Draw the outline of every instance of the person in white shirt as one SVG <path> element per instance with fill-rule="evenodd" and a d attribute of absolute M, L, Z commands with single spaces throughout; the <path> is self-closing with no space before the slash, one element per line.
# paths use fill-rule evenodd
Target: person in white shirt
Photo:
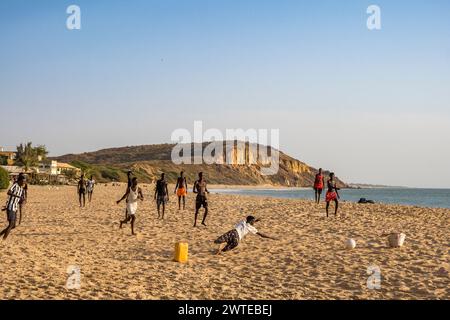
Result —
<path fill-rule="evenodd" d="M 131 221 L 131 231 L 132 235 L 136 235 L 134 231 L 134 223 L 136 218 L 136 214 L 138 206 L 138 200 L 144 201 L 144 199 L 142 191 L 140 187 L 138 187 L 138 182 L 136 177 L 132 178 L 132 183 L 130 187 L 128 187 L 126 192 L 121 199 L 117 201 L 117 205 L 118 204 L 125 199 L 127 200 L 127 215 L 126 219 L 120 222 L 120 228 L 122 228 L 122 225 L 127 223 L 127 222 Z"/>
<path fill-rule="evenodd" d="M 88 199 L 89 203 L 92 201 L 92 197 L 95 183 L 95 181 L 92 175 L 91 175 L 90 179 L 87 181 L 86 186 L 87 191 L 88 195 Z"/>
<path fill-rule="evenodd" d="M 213 242 L 220 245 L 217 251 L 217 254 L 231 250 L 237 247 L 240 241 L 249 233 L 253 234 L 258 235 L 263 238 L 267 238 L 269 239 L 276 240 L 275 238 L 265 235 L 259 232 L 253 225 L 260 220 L 255 218 L 254 216 L 248 216 L 246 219 L 241 221 L 236 225 L 234 229 L 229 231 L 221 236 Z"/>

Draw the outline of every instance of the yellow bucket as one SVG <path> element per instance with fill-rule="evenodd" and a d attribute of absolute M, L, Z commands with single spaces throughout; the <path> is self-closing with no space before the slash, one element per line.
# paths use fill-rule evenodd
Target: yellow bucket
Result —
<path fill-rule="evenodd" d="M 181 263 L 186 263 L 188 260 L 188 243 L 185 243 L 179 242 L 175 244 L 175 251 L 174 260 Z"/>

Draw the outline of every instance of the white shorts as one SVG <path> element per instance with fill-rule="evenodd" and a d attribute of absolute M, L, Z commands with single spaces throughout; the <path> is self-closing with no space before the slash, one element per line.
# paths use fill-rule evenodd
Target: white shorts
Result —
<path fill-rule="evenodd" d="M 137 202 L 133 202 L 135 203 L 127 203 L 127 214 L 131 215 L 135 215 L 137 210 Z"/>

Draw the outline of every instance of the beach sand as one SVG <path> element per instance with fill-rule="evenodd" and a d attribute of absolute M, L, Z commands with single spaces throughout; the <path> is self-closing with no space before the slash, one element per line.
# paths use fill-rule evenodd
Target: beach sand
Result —
<path fill-rule="evenodd" d="M 118 221 L 124 217 L 124 203 L 116 206 L 115 201 L 124 193 L 124 186 L 96 185 L 93 203 L 82 209 L 78 207 L 75 187 L 43 187 L 31 186 L 24 221 L 5 241 L 0 241 L 0 299 L 450 299 L 449 256 L 450 210 L 390 205 L 361 205 L 343 202 L 340 216 L 325 218 L 324 203 L 317 205 L 311 201 L 210 194 L 209 198 L 210 214 L 207 221 L 208 227 L 192 228 L 194 199 L 192 192 L 188 195 L 186 211 L 178 211 L 175 196 L 171 195 L 165 221 L 157 220 L 152 186 L 143 186 L 146 200 L 139 205 L 136 227 L 137 236 L 131 236 L 128 224 L 120 231 Z M 232 252 L 215 257 L 213 241 L 249 213 L 263 219 L 257 226 L 260 231 L 280 239 L 274 241 L 250 235 Z M 391 231 L 401 231 L 407 235 L 403 248 L 392 249 L 387 247 L 387 239 L 380 234 Z M 174 244 L 178 241 L 189 242 L 189 263 L 182 264 L 173 261 Z M 381 272 L 381 289 L 367 289 L 368 274 L 367 270 L 370 266 L 378 266 Z M 67 288 L 68 269 L 72 264 L 81 269 L 80 289 Z M 350 237 L 356 240 L 358 246 L 352 250 L 345 250 L 344 241 Z M 4 203 L 7 194 L 0 193 L 0 202 Z M 7 224 L 2 218 L 2 228 Z"/>

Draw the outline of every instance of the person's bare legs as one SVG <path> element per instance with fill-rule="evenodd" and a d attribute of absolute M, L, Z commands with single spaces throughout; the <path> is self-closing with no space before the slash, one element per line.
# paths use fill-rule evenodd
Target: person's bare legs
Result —
<path fill-rule="evenodd" d="M 183 210 L 185 210 L 185 197 L 184 194 L 182 198 L 184 199 L 182 199 L 183 201 Z"/>
<path fill-rule="evenodd" d="M 335 204 L 335 216 L 337 216 L 338 208 L 339 204 L 338 200 L 334 200 Z"/>
<path fill-rule="evenodd" d="M 317 204 L 320 204 L 320 201 L 322 190 L 318 189 L 317 194 Z"/>
<path fill-rule="evenodd" d="M 328 200 L 326 203 L 326 215 L 328 218 L 329 214 L 329 207 L 330 203 Z"/>
<path fill-rule="evenodd" d="M 130 219 L 130 216 L 128 215 L 126 215 L 125 219 L 121 221 L 120 222 L 120 229 L 121 229 L 123 224 L 127 224 Z"/>
<path fill-rule="evenodd" d="M 178 196 L 178 210 L 181 210 L 181 196 Z"/>
<path fill-rule="evenodd" d="M 221 243 L 218 248 L 216 254 L 216 255 L 220 255 L 222 251 L 226 245 L 227 243 L 225 242 L 223 243 Z"/>
<path fill-rule="evenodd" d="M 7 240 L 6 239 L 8 236 L 10 232 L 14 227 L 14 223 L 15 224 L 13 221 L 9 221 L 8 227 L 4 229 L 4 230 L 0 232 L 0 236 L 4 235 L 3 236 L 3 240 Z"/>
<path fill-rule="evenodd" d="M 205 223 L 208 212 L 208 207 L 206 207 L 205 210 L 202 221 L 202 225 L 206 226 L 206 225 Z"/>
<path fill-rule="evenodd" d="M 315 192 L 315 202 L 318 203 L 318 189 L 315 188 L 314 190 Z"/>
<path fill-rule="evenodd" d="M 162 221 L 164 219 L 165 209 L 165 202 L 163 202 L 162 205 Z"/>
<path fill-rule="evenodd" d="M 132 235 L 136 235 L 134 232 L 134 224 L 136 217 L 135 219 L 135 215 L 131 215 L 131 229 Z"/>
<path fill-rule="evenodd" d="M 157 210 L 158 214 L 158 218 L 159 220 L 161 215 L 160 214 L 160 204 L 161 203 L 157 202 Z"/>
<path fill-rule="evenodd" d="M 21 223 L 22 217 L 23 206 L 24 208 L 23 204 L 19 204 L 19 220 L 18 225 L 22 224 Z"/>
<path fill-rule="evenodd" d="M 194 225 L 192 226 L 196 227 L 197 219 L 199 211 L 199 208 L 196 207 L 195 216 L 194 221 Z"/>
<path fill-rule="evenodd" d="M 82 193 L 79 193 L 79 202 L 81 208 L 82 206 Z"/>

